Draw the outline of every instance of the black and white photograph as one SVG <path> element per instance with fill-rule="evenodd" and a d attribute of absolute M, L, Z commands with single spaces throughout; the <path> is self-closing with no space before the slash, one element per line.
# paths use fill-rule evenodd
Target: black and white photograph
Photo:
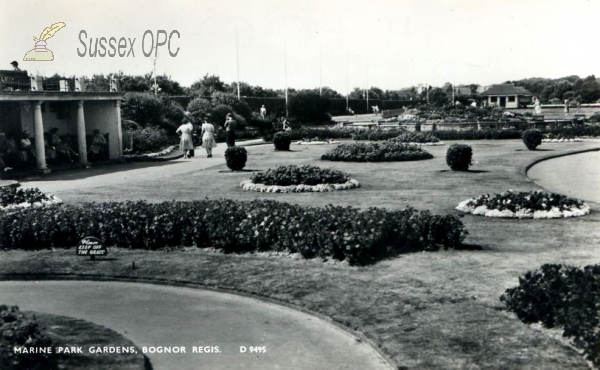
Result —
<path fill-rule="evenodd" d="M 0 0 L 0 370 L 424 370 L 600 370 L 600 49 L 595 40 L 600 33 L 600 0 L 120 0 Z"/>

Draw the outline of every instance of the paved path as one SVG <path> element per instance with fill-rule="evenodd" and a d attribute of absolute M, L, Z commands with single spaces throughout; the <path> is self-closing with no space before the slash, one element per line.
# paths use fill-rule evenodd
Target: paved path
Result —
<path fill-rule="evenodd" d="M 224 153 L 227 147 L 225 143 L 219 143 L 217 147 L 213 149 L 213 158 L 206 158 L 206 151 L 200 147 L 195 150 L 195 157 L 188 159 L 179 159 L 162 162 L 132 162 L 110 166 L 69 171 L 43 176 L 33 177 L 21 180 L 21 185 L 26 188 L 38 188 L 43 192 L 51 194 L 75 189 L 79 190 L 110 185 L 125 184 L 131 181 L 137 181 L 147 179 L 153 179 L 177 176 L 186 173 L 203 170 L 212 167 L 225 164 Z M 238 145 L 244 146 L 255 145 L 263 142 L 262 139 L 239 142 Z"/>
<path fill-rule="evenodd" d="M 565 156 L 544 161 L 535 165 L 529 170 L 527 174 L 530 179 L 539 185 L 548 190 L 569 196 L 588 201 L 600 203 L 600 152 L 595 151 L 586 153 Z M 547 145 L 549 148 L 552 144 Z"/>
<path fill-rule="evenodd" d="M 186 354 L 147 354 L 155 370 L 240 369 L 256 370 L 271 369 L 315 370 L 320 369 L 374 370 L 390 368 L 373 349 L 346 332 L 320 319 L 284 307 L 245 297 L 197 289 L 121 282 L 61 281 L 0 281 L 0 295 L 3 304 L 16 304 L 23 310 L 30 310 L 84 319 L 109 328 L 124 335 L 140 347 L 174 346 L 185 347 Z M 240 353 L 240 346 L 266 347 L 266 354 Z M 192 353 L 195 347 L 218 347 L 220 353 Z"/>

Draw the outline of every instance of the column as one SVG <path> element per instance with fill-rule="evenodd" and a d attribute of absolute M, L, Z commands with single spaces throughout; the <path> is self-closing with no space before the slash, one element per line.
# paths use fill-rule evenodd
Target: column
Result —
<path fill-rule="evenodd" d="M 116 100 L 115 102 L 117 122 L 118 142 L 118 153 L 119 157 L 123 157 L 123 137 L 122 133 L 121 114 L 121 102 L 120 100 Z M 109 153 L 110 151 L 110 146 L 109 148 Z M 111 145 L 109 142 L 109 146 Z"/>
<path fill-rule="evenodd" d="M 45 172 L 47 171 L 47 168 L 45 156 L 44 133 L 42 114 L 41 107 L 42 101 L 34 101 L 33 103 L 34 113 L 33 111 L 34 127 L 34 136 L 36 155 L 36 162 L 37 170 Z"/>
<path fill-rule="evenodd" d="M 79 159 L 80 163 L 88 165 L 87 156 L 87 151 L 86 134 L 84 112 L 83 101 L 77 101 L 77 133 L 78 139 Z"/>

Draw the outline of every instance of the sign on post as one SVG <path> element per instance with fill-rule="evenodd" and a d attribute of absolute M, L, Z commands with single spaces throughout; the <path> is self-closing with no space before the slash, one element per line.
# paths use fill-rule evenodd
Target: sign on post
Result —
<path fill-rule="evenodd" d="M 79 244 L 77 248 L 77 256 L 90 256 L 90 259 L 94 260 L 96 256 L 107 256 L 107 248 L 103 245 L 101 240 L 95 237 L 90 236 L 82 239 Z"/>

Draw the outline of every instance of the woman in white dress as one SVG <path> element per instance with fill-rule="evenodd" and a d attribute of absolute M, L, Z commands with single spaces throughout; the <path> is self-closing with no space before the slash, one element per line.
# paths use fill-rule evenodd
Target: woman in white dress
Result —
<path fill-rule="evenodd" d="M 217 147 L 216 141 L 214 135 L 215 129 L 213 124 L 209 123 L 206 116 L 203 118 L 202 131 L 202 147 L 206 149 L 207 157 L 212 157 L 212 148 Z"/>
<path fill-rule="evenodd" d="M 181 133 L 180 145 L 180 149 L 182 150 L 185 159 L 190 158 L 190 150 L 194 150 L 193 139 L 193 132 L 194 128 L 192 123 L 190 122 L 188 118 L 184 118 L 182 125 L 176 130 L 176 133 Z"/>

